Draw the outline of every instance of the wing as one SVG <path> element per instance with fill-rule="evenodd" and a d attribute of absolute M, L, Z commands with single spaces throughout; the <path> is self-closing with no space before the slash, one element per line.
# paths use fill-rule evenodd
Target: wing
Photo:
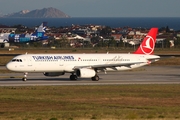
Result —
<path fill-rule="evenodd" d="M 115 70 L 116 70 L 116 66 L 117 67 L 125 66 L 131 68 L 131 65 L 143 63 L 145 62 L 132 62 L 130 63 L 125 63 L 111 64 L 102 64 L 98 65 L 100 64 L 96 65 L 92 65 L 80 66 L 75 66 L 74 69 L 75 70 L 82 68 L 90 68 L 94 69 L 99 70 L 107 68 L 111 68 Z"/>

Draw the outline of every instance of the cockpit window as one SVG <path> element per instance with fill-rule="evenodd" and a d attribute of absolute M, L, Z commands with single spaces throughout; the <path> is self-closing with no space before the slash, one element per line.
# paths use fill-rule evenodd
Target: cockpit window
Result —
<path fill-rule="evenodd" d="M 13 59 L 12 62 L 16 61 L 16 59 Z"/>
<path fill-rule="evenodd" d="M 12 62 L 22 62 L 22 59 L 12 59 Z"/>

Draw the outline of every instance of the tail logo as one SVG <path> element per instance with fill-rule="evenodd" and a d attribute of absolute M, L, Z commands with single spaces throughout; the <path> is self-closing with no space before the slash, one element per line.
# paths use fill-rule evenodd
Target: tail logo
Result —
<path fill-rule="evenodd" d="M 46 27 L 43 27 L 42 30 L 43 32 L 47 32 L 45 31 L 46 29 Z"/>
<path fill-rule="evenodd" d="M 142 43 L 140 47 L 142 51 L 144 54 L 151 54 L 154 50 L 155 43 L 154 42 L 155 40 L 150 36 L 146 36 L 145 40 L 146 40 L 143 45 Z"/>

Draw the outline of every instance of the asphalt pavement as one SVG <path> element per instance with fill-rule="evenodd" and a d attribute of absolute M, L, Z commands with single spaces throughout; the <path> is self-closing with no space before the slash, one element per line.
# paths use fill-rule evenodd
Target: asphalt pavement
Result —
<path fill-rule="evenodd" d="M 66 74 L 62 76 L 54 77 L 47 77 L 42 74 L 44 73 L 28 73 L 26 82 L 22 81 L 23 73 L 0 73 L 0 86 L 41 86 L 60 85 L 114 85 L 133 84 L 180 84 L 180 74 L 179 69 L 180 71 L 180 66 L 145 66 L 140 68 L 128 71 L 108 72 L 106 74 L 102 72 L 98 74 L 101 80 L 97 81 L 93 81 L 89 78 L 78 78 L 78 80 L 77 81 L 73 81 L 69 80 L 69 78 L 70 74 Z M 0 69 L 4 69 L 6 67 L 2 66 L 1 65 Z"/>

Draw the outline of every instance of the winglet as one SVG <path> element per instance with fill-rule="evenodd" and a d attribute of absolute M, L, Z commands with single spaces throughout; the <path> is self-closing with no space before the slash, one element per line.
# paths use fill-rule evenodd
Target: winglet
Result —
<path fill-rule="evenodd" d="M 146 36 L 143 40 L 141 44 L 138 49 L 133 53 L 136 54 L 147 54 L 148 55 L 153 54 L 155 46 L 156 41 L 156 37 L 158 30 L 158 28 L 151 28 L 147 35 Z"/>

